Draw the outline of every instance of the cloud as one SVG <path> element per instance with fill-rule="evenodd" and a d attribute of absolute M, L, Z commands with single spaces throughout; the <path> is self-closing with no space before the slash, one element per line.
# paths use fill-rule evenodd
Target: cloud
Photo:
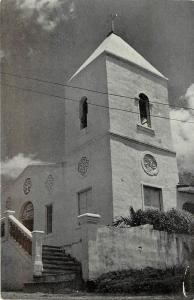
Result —
<path fill-rule="evenodd" d="M 189 88 L 187 90 L 185 96 L 186 101 L 187 99 L 188 105 L 188 106 L 194 109 L 194 83 L 192 84 L 191 84 Z"/>
<path fill-rule="evenodd" d="M 29 165 L 41 164 L 42 162 L 39 160 L 34 159 L 34 155 L 25 156 L 23 153 L 19 153 L 19 154 L 15 156 L 10 159 L 6 159 L 5 161 L 1 162 L 1 175 L 3 175 L 8 178 L 13 179 L 14 179 Z"/>
<path fill-rule="evenodd" d="M 51 31 L 62 21 L 67 21 L 75 17 L 75 5 L 73 1 L 69 1 L 65 0 L 64 1 L 56 0 L 16 0 L 17 7 L 22 13 L 24 17 L 29 18 L 31 17 L 36 19 L 37 23 L 45 30 L 47 31 Z"/>
<path fill-rule="evenodd" d="M 179 172 L 188 171 L 194 173 L 194 123 L 188 123 L 190 122 L 194 122 L 194 110 L 190 109 L 185 109 L 173 109 L 171 112 L 171 118 L 181 120 L 186 122 L 181 122 L 173 120 L 171 122 L 173 138 L 175 149 L 177 153 L 178 164 Z M 183 105 L 194 109 L 194 84 L 191 84 L 187 90 L 184 96 L 180 97 L 182 101 L 183 99 L 186 105 Z"/>

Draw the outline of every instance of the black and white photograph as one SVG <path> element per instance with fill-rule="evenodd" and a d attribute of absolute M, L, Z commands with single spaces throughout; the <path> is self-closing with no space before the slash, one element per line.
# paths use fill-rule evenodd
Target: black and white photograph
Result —
<path fill-rule="evenodd" d="M 55 300 L 194 300 L 194 0 L 0 0 L 0 59 L 1 141 L 1 299 Z"/>

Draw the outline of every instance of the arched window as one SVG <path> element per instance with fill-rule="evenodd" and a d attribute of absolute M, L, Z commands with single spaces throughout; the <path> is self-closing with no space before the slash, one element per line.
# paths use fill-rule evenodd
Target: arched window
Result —
<path fill-rule="evenodd" d="M 80 102 L 80 129 L 86 128 L 87 126 L 87 119 L 88 109 L 87 98 L 85 97 L 83 97 Z"/>
<path fill-rule="evenodd" d="M 139 104 L 140 118 L 141 124 L 147 127 L 151 127 L 150 109 L 149 100 L 147 96 L 145 94 L 141 93 L 139 95 Z"/>
<path fill-rule="evenodd" d="M 32 202 L 26 202 L 22 207 L 20 213 L 20 219 L 22 223 L 25 227 L 31 231 L 33 231 L 34 219 L 34 208 Z"/>

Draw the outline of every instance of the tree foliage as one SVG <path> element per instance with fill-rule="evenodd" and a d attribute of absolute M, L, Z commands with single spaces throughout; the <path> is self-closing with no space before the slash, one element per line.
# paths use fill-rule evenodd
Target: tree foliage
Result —
<path fill-rule="evenodd" d="M 159 293 L 177 293 L 181 291 L 182 287 L 182 283 L 184 276 L 184 268 L 180 266 L 181 267 L 173 266 L 175 267 L 165 269 L 165 270 L 160 269 L 156 269 L 148 267 L 144 269 L 136 270 L 131 269 L 127 270 L 122 270 L 110 272 L 104 274 L 88 285 L 90 290 L 100 293 L 128 293 L 132 294 L 141 293 L 147 294 L 146 293 L 152 294 Z"/>
<path fill-rule="evenodd" d="M 178 210 L 173 208 L 165 212 L 153 209 L 149 209 L 145 210 L 140 209 L 136 211 L 130 206 L 130 215 L 125 217 L 126 216 L 121 216 L 116 219 L 113 223 L 113 227 L 122 227 L 129 226 L 133 227 L 147 224 L 151 224 L 155 230 L 164 231 L 169 233 L 186 234 L 191 234 L 194 223 L 194 219 L 192 215 L 188 212 L 183 210 Z"/>

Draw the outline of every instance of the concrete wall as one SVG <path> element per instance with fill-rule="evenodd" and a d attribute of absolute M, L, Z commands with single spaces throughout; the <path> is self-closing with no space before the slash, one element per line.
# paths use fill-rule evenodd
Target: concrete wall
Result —
<path fill-rule="evenodd" d="M 139 269 L 147 267 L 159 268 L 163 269 L 177 265 L 183 264 L 187 264 L 191 250 L 191 237 L 182 235 L 170 235 L 164 232 L 152 230 L 150 225 L 145 225 L 145 226 L 129 228 L 120 228 L 100 227 L 97 229 L 96 238 L 89 241 L 89 261 L 88 265 L 89 271 L 89 278 L 93 279 L 106 272 L 127 269 Z"/>
<path fill-rule="evenodd" d="M 127 136 L 131 138 L 135 138 L 143 142 L 148 143 L 162 147 L 165 147 L 172 150 L 173 146 L 171 133 L 170 120 L 165 118 L 169 118 L 169 107 L 167 81 L 162 79 L 131 64 L 113 57 L 108 55 L 106 60 L 107 72 L 107 81 L 109 97 L 109 106 L 118 108 L 124 110 L 132 111 L 134 113 L 110 109 L 110 130 L 115 133 Z M 152 130 L 143 130 L 142 126 L 136 126 L 140 123 L 139 112 L 139 102 L 133 98 L 137 98 L 141 92 L 147 95 L 150 101 L 151 120 L 151 126 Z M 163 105 L 151 102 L 159 102 L 165 105 Z M 162 116 L 163 118 L 158 118 L 153 116 Z M 121 95 L 124 97 L 114 96 L 115 95 Z"/>
<path fill-rule="evenodd" d="M 187 203 L 193 203 L 194 205 L 194 194 L 186 192 L 177 192 L 177 207 L 178 209 L 182 209 L 184 204 Z"/>
<path fill-rule="evenodd" d="M 162 189 L 162 195 L 163 209 L 167 210 L 177 205 L 176 185 L 178 180 L 177 168 L 175 155 L 159 149 L 136 143 L 118 136 L 111 138 L 111 154 L 112 176 L 113 198 L 114 216 L 127 215 L 129 214 L 129 208 L 131 205 L 135 209 L 144 209 L 143 185 L 157 187 Z M 145 172 L 142 166 L 142 160 L 145 154 L 149 153 L 154 156 L 157 162 L 159 173 L 155 176 L 151 176 Z"/>
<path fill-rule="evenodd" d="M 31 256 L 30 256 L 21 249 L 20 248 L 14 241 L 10 240 L 6 241 L 2 241 L 1 246 L 1 259 L 2 257 L 1 266 L 1 286 L 2 290 L 19 290 L 23 288 L 25 282 L 32 281 L 32 267 Z"/>
<path fill-rule="evenodd" d="M 34 230 L 38 230 L 45 231 L 46 227 L 46 205 L 53 204 L 53 232 L 49 234 L 45 233 L 44 244 L 56 245 L 60 246 L 75 243 L 79 243 L 81 237 L 80 230 L 80 226 L 77 220 L 78 212 L 78 193 L 92 187 L 92 194 L 91 213 L 99 213 L 102 217 L 102 224 L 111 224 L 113 216 L 112 191 L 111 168 L 109 135 L 102 135 L 72 152 L 68 157 L 67 162 L 63 164 L 31 166 L 27 167 L 21 175 L 16 180 L 10 188 L 6 191 L 2 205 L 2 211 L 6 210 L 5 205 L 6 199 L 10 197 L 10 209 L 15 211 L 15 217 L 20 220 L 23 206 L 28 202 L 32 202 L 34 209 Z M 78 171 L 78 164 L 82 156 L 87 156 L 89 162 L 88 173 L 83 177 Z M 23 186 L 26 178 L 30 178 L 32 183 L 31 191 L 26 195 L 23 190 Z M 52 189 L 48 190 L 46 184 L 49 175 L 52 175 L 54 179 Z M 77 251 L 76 257 L 79 257 L 79 251 Z"/>
<path fill-rule="evenodd" d="M 107 75 L 107 82 L 109 97 L 108 99 L 110 107 L 118 108 L 119 110 L 110 109 L 109 114 L 110 122 L 111 144 L 112 181 L 113 191 L 113 198 L 114 216 L 123 215 L 128 214 L 130 205 L 136 209 L 140 208 L 144 209 L 143 192 L 143 185 L 148 185 L 162 189 L 163 207 L 166 210 L 177 205 L 176 192 L 176 186 L 178 182 L 178 172 L 177 168 L 176 155 L 173 148 L 169 118 L 169 114 L 167 81 L 124 61 L 108 55 L 106 59 Z M 146 128 L 140 124 L 139 107 L 139 102 L 133 98 L 138 98 L 140 93 L 144 93 L 148 96 L 150 103 L 151 118 L 151 128 Z M 158 165 L 159 171 L 157 176 L 151 176 L 144 172 L 141 164 L 143 157 L 147 153 L 154 156 Z M 157 118 L 153 116 L 161 116 L 165 118 Z M 151 103 L 153 102 L 159 102 L 163 104 Z M 115 95 L 122 95 L 122 97 Z"/>
<path fill-rule="evenodd" d="M 53 232 L 50 234 L 45 234 L 45 239 L 44 243 L 56 245 L 67 242 L 63 233 L 65 226 L 65 216 L 69 214 L 65 204 L 67 200 L 65 196 L 65 181 L 64 168 L 60 165 L 53 164 L 55 165 L 47 165 L 31 166 L 27 167 L 24 171 L 15 181 L 5 193 L 4 198 L 2 205 L 3 206 L 2 210 L 5 211 L 5 201 L 9 196 L 11 200 L 11 205 L 10 209 L 15 211 L 15 217 L 20 220 L 21 216 L 21 212 L 24 205 L 28 202 L 32 202 L 34 209 L 34 230 L 45 231 L 46 227 L 46 205 L 53 204 Z M 23 186 L 26 178 L 31 178 L 32 186 L 30 192 L 26 195 L 23 190 Z M 49 190 L 46 183 L 49 175 L 52 175 L 53 179 L 52 188 Z"/>
<path fill-rule="evenodd" d="M 92 200 L 90 213 L 98 213 L 102 216 L 101 220 L 103 224 L 111 224 L 113 215 L 112 194 L 111 166 L 110 151 L 110 145 L 108 133 L 109 127 L 109 112 L 106 106 L 108 105 L 107 86 L 106 69 L 105 56 L 101 55 L 78 75 L 68 82 L 68 85 L 79 87 L 87 90 L 67 88 L 65 95 L 67 99 L 66 104 L 66 116 L 65 137 L 67 142 L 65 147 L 66 161 L 65 171 L 67 175 L 66 178 L 66 188 L 65 193 L 68 203 L 66 208 L 69 214 L 64 218 L 66 225 L 64 230 L 64 234 L 67 240 L 67 244 L 73 242 L 77 246 L 73 246 L 73 252 L 76 252 L 75 256 L 79 259 L 79 241 L 81 237 L 79 221 L 77 220 L 78 212 L 78 193 L 92 187 Z M 87 128 L 80 129 L 80 124 L 79 111 L 80 101 L 84 95 L 88 99 L 88 113 L 87 117 L 88 121 Z M 78 171 L 78 164 L 82 157 L 87 157 L 89 163 L 88 170 L 83 177 Z M 64 205 L 61 201 L 61 207 Z M 72 101 L 68 101 L 69 97 Z M 100 91 L 101 93 L 95 92 Z"/>
<path fill-rule="evenodd" d="M 68 83 L 68 85 L 83 88 L 88 90 L 77 89 L 68 87 L 65 92 L 65 97 L 67 98 L 66 105 L 66 112 L 65 135 L 66 141 L 69 141 L 65 145 L 66 153 L 66 157 L 71 153 L 84 145 L 93 139 L 99 137 L 107 132 L 109 128 L 109 112 L 107 108 L 102 106 L 108 106 L 107 86 L 106 69 L 105 57 L 101 56 L 96 60 Z M 81 130 L 80 127 L 79 109 L 80 101 L 83 97 L 87 97 L 88 101 L 88 123 L 87 128 Z M 94 91 L 101 91 L 99 93 Z M 67 99 L 73 99 L 70 101 Z"/>
<path fill-rule="evenodd" d="M 64 233 L 69 244 L 73 238 L 73 243 L 77 243 L 81 239 L 80 226 L 77 219 L 78 213 L 78 193 L 92 187 L 92 202 L 90 205 L 91 213 L 96 213 L 101 215 L 101 220 L 102 224 L 111 224 L 113 216 L 112 191 L 111 173 L 110 150 L 109 137 L 106 135 L 97 140 L 85 145 L 85 146 L 69 155 L 66 170 L 67 175 L 66 182 L 67 187 L 66 192 L 66 197 L 68 201 L 68 216 L 64 219 L 66 224 Z M 86 175 L 82 176 L 78 171 L 78 163 L 83 156 L 86 156 L 89 161 L 89 167 Z"/>

